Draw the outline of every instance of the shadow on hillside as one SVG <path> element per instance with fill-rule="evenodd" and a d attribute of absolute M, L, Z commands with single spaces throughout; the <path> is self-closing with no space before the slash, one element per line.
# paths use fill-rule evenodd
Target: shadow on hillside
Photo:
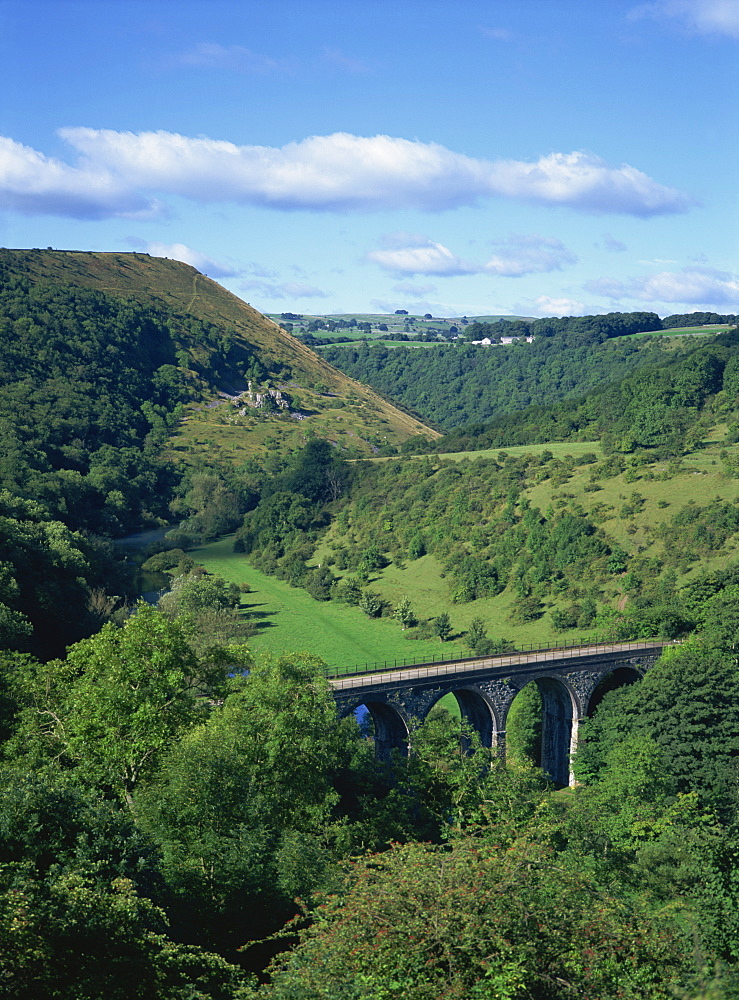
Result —
<path fill-rule="evenodd" d="M 269 620 L 280 612 L 274 611 L 264 611 L 254 610 L 267 606 L 263 604 L 254 604 L 248 606 L 248 608 L 243 609 L 242 613 L 245 620 L 258 631 L 264 630 L 269 628 L 276 627 L 276 622 Z"/>

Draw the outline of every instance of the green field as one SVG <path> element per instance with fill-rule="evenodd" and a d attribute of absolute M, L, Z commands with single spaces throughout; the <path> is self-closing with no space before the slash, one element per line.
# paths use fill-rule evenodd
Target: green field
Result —
<path fill-rule="evenodd" d="M 248 583 L 252 590 L 242 598 L 242 606 L 247 617 L 257 628 L 250 645 L 255 649 L 276 652 L 291 650 L 306 650 L 319 656 L 334 670 L 345 670 L 354 666 L 406 659 L 410 662 L 420 662 L 442 657 L 455 658 L 468 655 L 459 643 L 452 640 L 442 644 L 437 640 L 407 641 L 398 623 L 388 618 L 370 619 L 356 608 L 336 602 L 319 602 L 310 597 L 307 592 L 261 572 L 250 565 L 246 558 L 232 552 L 233 537 L 229 536 L 207 546 L 192 550 L 191 555 L 210 572 L 237 583 Z M 435 614 L 448 609 L 441 595 L 434 593 L 433 579 L 443 584 L 436 569 L 429 587 L 429 605 Z M 400 592 L 402 586 L 396 578 L 381 587 L 378 582 L 370 584 L 370 588 L 387 595 Z M 424 557 L 420 562 L 428 562 L 432 557 Z"/>
<path fill-rule="evenodd" d="M 233 554 L 231 537 L 192 551 L 195 558 L 211 572 L 253 588 L 243 599 L 244 612 L 256 626 L 252 647 L 273 651 L 304 649 L 321 656 L 333 669 L 340 670 L 368 663 L 401 660 L 420 662 L 438 657 L 453 658 L 468 655 L 461 642 L 472 618 L 482 618 L 491 637 L 508 639 L 518 646 L 539 643 L 573 642 L 593 636 L 553 632 L 549 613 L 524 626 L 514 626 L 508 620 L 514 596 L 509 592 L 464 604 L 452 604 L 441 564 L 431 555 L 380 570 L 367 586 L 394 607 L 406 595 L 419 619 L 430 619 L 447 611 L 453 627 L 452 640 L 443 645 L 437 640 L 409 641 L 397 622 L 388 618 L 370 619 L 357 608 L 334 602 L 317 602 L 304 591 L 254 569 L 244 556 Z M 665 460 L 641 466 L 634 459 L 620 475 L 600 478 L 597 489 L 592 490 L 593 463 L 572 466 L 570 474 L 556 485 L 549 479 L 528 485 L 523 494 L 543 511 L 574 503 L 593 516 L 612 540 L 629 552 L 658 557 L 662 551 L 656 528 L 691 501 L 703 507 L 717 498 L 734 503 L 739 496 L 739 482 L 727 472 L 726 461 L 739 459 L 739 444 L 726 445 L 726 426 L 717 425 L 699 448 L 683 458 L 678 468 Z M 593 453 L 600 462 L 603 456 L 598 442 L 564 442 L 449 454 L 438 457 L 455 461 L 474 461 L 506 455 L 549 452 L 558 460 Z M 681 567 L 677 583 L 686 582 L 695 572 L 721 568 L 735 561 L 739 553 L 735 539 L 729 539 L 724 548 L 695 564 Z M 311 563 L 320 563 L 332 549 L 334 525 L 322 540 Z M 641 509 L 626 518 L 620 510 L 635 492 L 642 497 Z M 619 582 L 616 578 L 607 600 L 619 601 Z M 547 601 L 545 605 L 550 611 L 557 602 Z M 418 456 L 408 456 L 403 461 L 417 461 Z"/>
<path fill-rule="evenodd" d="M 373 345 L 379 345 L 390 349 L 399 348 L 429 348 L 438 346 L 447 343 L 444 341 L 430 342 L 420 341 L 400 341 L 384 339 L 382 336 L 374 337 L 369 337 L 346 343 L 338 343 L 335 345 L 325 344 L 316 346 L 313 350 L 320 352 L 327 347 L 334 346 L 359 348 L 370 339 Z"/>
<path fill-rule="evenodd" d="M 661 330 L 647 331 L 640 333 L 632 334 L 627 338 L 613 338 L 616 339 L 631 339 L 635 337 L 646 337 L 650 336 L 669 337 L 692 335 L 712 335 L 722 333 L 731 328 L 729 325 L 724 325 L 716 324 L 712 325 L 693 327 L 680 327 Z"/>
<path fill-rule="evenodd" d="M 545 451 L 550 452 L 553 457 L 562 460 L 568 455 L 576 459 L 586 454 L 595 454 L 598 461 L 603 457 L 600 442 L 596 441 L 587 442 L 559 442 L 540 444 L 524 445 L 467 452 L 440 453 L 438 458 L 456 461 L 474 460 L 486 458 L 496 459 L 502 454 L 507 455 L 540 454 Z"/>
<path fill-rule="evenodd" d="M 317 602 L 305 591 L 255 569 L 244 556 L 232 552 L 233 535 L 213 543 L 193 550 L 189 553 L 210 572 L 237 583 L 248 583 L 251 589 L 242 599 L 243 612 L 257 629 L 249 644 L 255 651 L 264 650 L 276 653 L 291 650 L 306 650 L 321 657 L 332 669 L 340 672 L 374 663 L 393 665 L 395 661 L 426 662 L 435 659 L 454 659 L 470 655 L 461 641 L 472 619 L 479 616 L 487 623 L 489 635 L 510 640 L 520 648 L 526 645 L 556 643 L 557 639 L 544 618 L 518 628 L 506 620 L 513 600 L 508 593 L 459 605 L 451 604 L 447 585 L 436 558 L 428 555 L 409 563 L 402 570 L 393 564 L 377 574 L 367 588 L 379 594 L 393 606 L 407 594 L 417 615 L 426 620 L 446 611 L 450 616 L 453 630 L 450 640 L 442 644 L 437 640 L 408 640 L 397 622 L 390 618 L 370 619 L 357 608 L 333 601 Z"/>

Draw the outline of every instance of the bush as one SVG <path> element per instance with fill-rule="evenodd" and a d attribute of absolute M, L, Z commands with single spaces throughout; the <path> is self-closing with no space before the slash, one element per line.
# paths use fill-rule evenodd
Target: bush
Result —
<path fill-rule="evenodd" d="M 354 606 L 358 605 L 362 595 L 362 588 L 360 582 L 354 577 L 347 577 L 336 585 L 335 592 L 335 598 L 348 604 Z"/>
<path fill-rule="evenodd" d="M 437 637 L 432 624 L 429 620 L 420 623 L 414 628 L 405 631 L 404 638 L 411 640 L 428 640 Z"/>
<path fill-rule="evenodd" d="M 544 611 L 541 601 L 535 596 L 521 598 L 514 604 L 508 617 L 511 622 L 515 624 L 524 624 L 536 620 L 542 616 Z"/>
<path fill-rule="evenodd" d="M 323 566 L 309 571 L 305 579 L 304 586 L 306 590 L 315 600 L 324 601 L 330 600 L 332 593 L 332 587 L 335 582 L 335 578 L 327 567 Z"/>
<path fill-rule="evenodd" d="M 384 604 L 384 602 L 380 596 L 374 592 L 367 590 L 361 592 L 358 602 L 358 606 L 369 618 L 376 618 L 381 616 Z"/>
<path fill-rule="evenodd" d="M 552 611 L 551 616 L 552 627 L 557 631 L 565 631 L 577 627 L 579 619 L 580 609 L 579 605 L 573 604 L 569 608 L 563 609 L 556 609 Z"/>

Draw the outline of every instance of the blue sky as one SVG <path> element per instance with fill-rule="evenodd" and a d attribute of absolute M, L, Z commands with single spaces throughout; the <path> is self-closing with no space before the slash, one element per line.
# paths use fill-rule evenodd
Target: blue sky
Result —
<path fill-rule="evenodd" d="M 441 316 L 496 314 L 555 315 L 647 309 L 663 314 L 703 309 L 739 313 L 738 224 L 739 0 L 447 0 L 0 0 L 0 245 L 145 252 L 189 261 L 264 312 L 391 312 L 399 308 Z"/>

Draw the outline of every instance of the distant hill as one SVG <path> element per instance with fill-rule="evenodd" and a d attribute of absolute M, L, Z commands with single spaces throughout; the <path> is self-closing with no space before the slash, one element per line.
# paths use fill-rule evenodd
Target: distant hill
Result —
<path fill-rule="evenodd" d="M 568 398 L 576 398 L 597 387 L 618 381 L 642 366 L 665 364 L 695 348 L 694 339 L 657 337 L 648 338 L 618 337 L 595 343 L 579 336 L 536 337 L 532 343 L 522 341 L 507 345 L 479 346 L 467 343 L 440 345 L 422 353 L 410 347 L 388 348 L 380 344 L 322 347 L 322 354 L 337 367 L 425 417 L 447 431 L 472 423 L 479 423 L 535 405 L 551 405 Z"/>

